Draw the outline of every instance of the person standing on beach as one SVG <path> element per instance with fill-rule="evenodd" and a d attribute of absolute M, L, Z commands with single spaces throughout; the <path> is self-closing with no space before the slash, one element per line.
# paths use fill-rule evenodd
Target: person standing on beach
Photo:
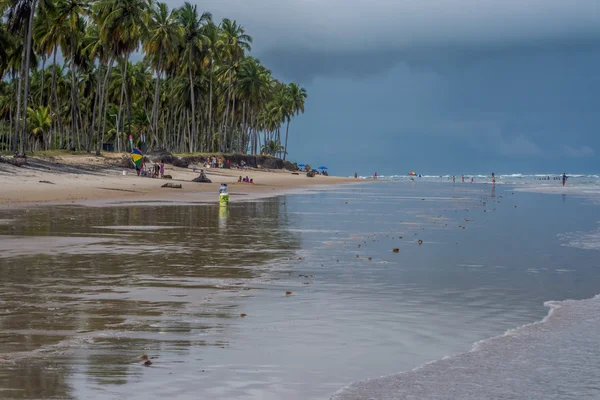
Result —
<path fill-rule="evenodd" d="M 376 181 L 377 177 L 377 172 L 375 172 L 373 177 Z"/>
<path fill-rule="evenodd" d="M 562 186 L 565 186 L 566 181 L 568 177 L 567 177 L 566 173 L 563 173 L 562 178 Z"/>
<path fill-rule="evenodd" d="M 495 175 L 492 171 L 492 176 L 491 174 L 492 178 L 492 184 L 495 184 L 495 180 L 496 182 L 495 177 Z"/>
<path fill-rule="evenodd" d="M 455 184 L 455 179 L 456 179 L 454 175 L 452 178 L 453 184 Z"/>
<path fill-rule="evenodd" d="M 160 165 L 160 178 L 164 178 L 164 171 L 165 173 L 164 166 L 164 161 L 161 160 Z"/>
<path fill-rule="evenodd" d="M 464 183 L 464 179 L 465 179 L 463 174 L 462 177 L 462 183 Z"/>
<path fill-rule="evenodd" d="M 356 172 L 354 173 L 354 177 L 356 180 L 358 176 Z"/>

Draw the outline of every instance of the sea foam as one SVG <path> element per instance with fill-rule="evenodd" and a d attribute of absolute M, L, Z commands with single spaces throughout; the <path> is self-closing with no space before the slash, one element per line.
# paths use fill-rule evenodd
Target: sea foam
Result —
<path fill-rule="evenodd" d="M 547 316 L 541 321 L 510 330 L 502 335 L 475 343 L 471 351 L 429 363 L 409 372 L 377 378 L 352 384 L 336 392 L 332 398 L 336 400 L 357 400 L 446 399 L 450 400 L 513 399 L 534 400 L 563 399 L 600 399 L 600 384 L 597 372 L 600 368 L 600 360 L 597 356 L 597 350 L 600 345 L 600 296 L 584 300 L 549 301 L 544 304 L 551 309 Z"/>

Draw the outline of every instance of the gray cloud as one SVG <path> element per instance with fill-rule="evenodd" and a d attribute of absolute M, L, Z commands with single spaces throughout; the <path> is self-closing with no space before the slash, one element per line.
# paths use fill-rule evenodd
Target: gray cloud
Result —
<path fill-rule="evenodd" d="M 373 0 L 369 1 L 349 0 L 264 0 L 249 2 L 241 0 L 227 0 L 213 3 L 207 2 L 202 4 L 209 9 L 214 5 L 214 13 L 233 17 L 249 28 L 265 48 L 275 48 L 295 46 L 318 50 L 336 50 L 399 49 L 417 46 L 464 44 L 474 45 L 529 43 L 567 38 L 596 38 L 600 30 L 600 17 L 597 0 L 578 0 L 571 2 L 560 0 L 444 0 Z"/>
<path fill-rule="evenodd" d="M 579 158 L 583 158 L 592 157 L 595 153 L 595 151 L 590 147 L 585 145 L 581 146 L 577 146 L 563 145 L 562 147 L 566 154 L 572 157 Z"/>

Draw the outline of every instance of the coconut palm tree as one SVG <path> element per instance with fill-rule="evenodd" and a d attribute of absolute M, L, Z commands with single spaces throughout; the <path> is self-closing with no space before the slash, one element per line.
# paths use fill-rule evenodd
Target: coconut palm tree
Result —
<path fill-rule="evenodd" d="M 290 120 L 291 115 L 297 115 L 300 113 L 304 113 L 304 107 L 305 101 L 307 97 L 307 93 L 305 89 L 300 87 L 298 84 L 292 82 L 288 85 L 286 93 L 286 97 L 288 98 L 289 104 L 288 114 L 286 116 L 287 123 L 284 148 L 286 152 L 284 154 L 283 158 L 285 161 L 287 153 L 288 135 Z"/>
<path fill-rule="evenodd" d="M 158 136 L 158 127 L 160 86 L 162 77 L 162 73 L 165 68 L 166 61 L 175 57 L 177 48 L 182 44 L 183 38 L 183 28 L 177 24 L 175 12 L 169 10 L 168 6 L 164 3 L 159 2 L 152 6 L 148 26 L 148 34 L 144 41 L 144 49 L 147 55 L 152 58 L 152 62 L 156 77 L 154 99 L 152 111 L 152 130 L 154 135 Z"/>
<path fill-rule="evenodd" d="M 207 12 L 199 15 L 196 4 L 195 6 L 188 2 L 185 2 L 183 7 L 177 10 L 177 19 L 183 30 L 183 50 L 181 54 L 181 60 L 187 71 L 189 76 L 189 80 L 191 101 L 191 136 L 197 139 L 196 109 L 194 76 L 198 67 L 197 59 L 201 58 L 202 50 L 202 30 L 205 25 L 211 22 L 212 18 L 211 14 Z"/>
<path fill-rule="evenodd" d="M 98 155 L 107 136 L 120 150 L 126 141 L 125 130 L 134 136 L 148 135 L 150 148 L 157 145 L 176 151 L 264 151 L 270 154 L 285 154 L 291 119 L 304 110 L 305 89 L 273 79 L 271 72 L 256 59 L 249 55 L 252 39 L 237 21 L 226 18 L 218 25 L 212 22 L 210 13 L 201 13 L 190 2 L 172 11 L 164 4 L 143 0 L 0 0 L 0 146 L 21 152 L 44 143 L 44 148 L 57 147 L 84 148 L 89 152 L 95 144 Z M 131 54 L 140 50 L 140 43 L 142 47 L 141 61 L 130 62 Z M 287 124 L 284 147 L 281 133 L 283 124 Z M 37 123 L 47 116 L 50 120 L 49 125 Z M 46 62 L 51 62 L 51 69 L 46 70 Z"/>

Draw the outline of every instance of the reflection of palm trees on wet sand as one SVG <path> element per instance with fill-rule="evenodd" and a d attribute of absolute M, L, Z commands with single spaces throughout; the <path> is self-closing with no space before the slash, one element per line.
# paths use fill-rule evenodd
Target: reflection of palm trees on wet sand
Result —
<path fill-rule="evenodd" d="M 273 198 L 258 202 L 248 202 L 230 205 L 226 224 L 219 223 L 223 217 L 218 206 L 209 205 L 187 206 L 102 208 L 66 207 L 35 209 L 10 215 L 17 220 L 12 225 L 0 225 L 0 235 L 19 235 L 22 241 L 45 243 L 59 237 L 65 246 L 48 249 L 41 245 L 32 245 L 21 254 L 12 252 L 13 258 L 0 258 L 0 299 L 8 309 L 0 318 L 0 352 L 8 353 L 13 360 L 21 357 L 25 365 L 41 365 L 27 369 L 27 380 L 20 379 L 23 370 L 13 370 L 0 360 L 0 387 L 32 391 L 32 397 L 69 397 L 70 390 L 66 380 L 67 372 L 90 377 L 99 383 L 122 384 L 139 376 L 140 355 L 146 354 L 151 357 L 170 351 L 182 354 L 197 346 L 226 346 L 230 318 L 239 318 L 238 304 L 243 298 L 239 293 L 251 293 L 253 279 L 264 275 L 265 267 L 280 258 L 289 258 L 300 245 L 299 234 L 288 231 L 284 199 Z M 50 355 L 57 369 L 50 372 L 45 366 Z"/>

